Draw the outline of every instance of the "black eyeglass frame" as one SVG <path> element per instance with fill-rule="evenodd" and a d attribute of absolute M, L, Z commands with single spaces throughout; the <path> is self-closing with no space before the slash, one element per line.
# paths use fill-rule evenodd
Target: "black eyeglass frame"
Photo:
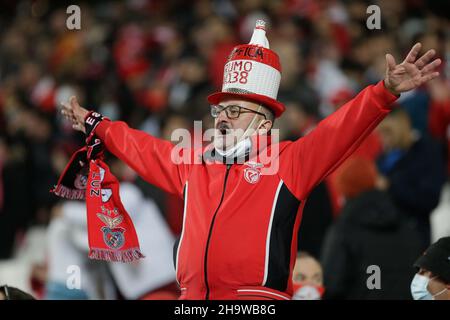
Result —
<path fill-rule="evenodd" d="M 213 118 L 217 118 L 219 116 L 220 112 L 225 111 L 226 115 L 229 119 L 238 119 L 242 113 L 254 113 L 263 116 L 266 121 L 267 119 L 266 115 L 260 112 L 250 109 L 237 105 L 232 105 L 224 106 L 217 104 L 209 106 L 211 107 L 211 115 Z M 237 107 L 239 111 L 238 115 L 235 117 L 230 117 L 229 112 L 230 111 L 228 111 L 230 107 Z M 216 107 L 219 107 L 220 109 L 215 116 L 212 109 Z M 246 109 L 246 112 L 241 111 Z"/>

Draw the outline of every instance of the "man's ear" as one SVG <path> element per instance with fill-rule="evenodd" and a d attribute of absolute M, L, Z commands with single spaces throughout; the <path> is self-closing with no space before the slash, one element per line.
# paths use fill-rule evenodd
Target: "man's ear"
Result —
<path fill-rule="evenodd" d="M 273 125 L 273 122 L 270 120 L 264 120 L 260 126 L 259 128 L 259 132 L 266 133 L 270 131 Z"/>

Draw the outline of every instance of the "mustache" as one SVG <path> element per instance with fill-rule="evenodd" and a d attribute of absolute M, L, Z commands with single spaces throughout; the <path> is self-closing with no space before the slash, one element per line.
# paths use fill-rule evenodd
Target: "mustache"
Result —
<path fill-rule="evenodd" d="M 226 122 L 221 122 L 216 125 L 216 129 L 220 131 L 223 135 L 224 134 L 229 130 L 231 129 L 231 125 Z"/>
<path fill-rule="evenodd" d="M 225 122 L 221 122 L 216 125 L 216 129 L 220 129 L 219 130 L 224 128 L 227 129 L 231 129 L 231 127 L 229 123 Z"/>

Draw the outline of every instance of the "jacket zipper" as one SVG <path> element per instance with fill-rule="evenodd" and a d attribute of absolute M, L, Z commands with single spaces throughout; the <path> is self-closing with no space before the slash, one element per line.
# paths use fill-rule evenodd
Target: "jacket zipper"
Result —
<path fill-rule="evenodd" d="M 209 230 L 206 247 L 205 253 L 204 264 L 204 276 L 206 289 L 206 293 L 205 300 L 208 300 L 209 298 L 210 291 L 208 283 L 207 268 L 208 251 L 213 228 L 216 216 L 220 208 L 223 201 L 226 187 L 226 184 L 231 166 L 231 164 L 228 164 L 227 167 L 224 181 L 222 193 L 220 201 L 218 206 L 215 211 Z"/>

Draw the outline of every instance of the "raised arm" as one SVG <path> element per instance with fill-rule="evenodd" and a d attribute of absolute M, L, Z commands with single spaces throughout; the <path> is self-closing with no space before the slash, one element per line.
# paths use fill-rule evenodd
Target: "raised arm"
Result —
<path fill-rule="evenodd" d="M 146 181 L 168 192 L 181 195 L 188 175 L 189 166 L 186 164 L 177 164 L 172 161 L 171 154 L 174 146 L 171 142 L 156 138 L 144 132 L 130 128 L 125 122 L 119 121 L 111 121 L 104 119 L 95 127 L 95 134 L 105 145 L 110 152 L 123 161 L 134 170 Z M 74 129 L 86 133 L 85 119 L 89 113 L 89 111 L 81 107 L 74 96 L 67 102 L 62 103 L 63 106 L 62 113 L 67 119 L 71 121 Z"/>
<path fill-rule="evenodd" d="M 289 163 L 281 167 L 282 177 L 288 188 L 300 199 L 306 198 L 311 190 L 322 180 L 335 169 L 350 155 L 354 152 L 361 143 L 376 127 L 390 111 L 390 106 L 402 92 L 409 91 L 438 76 L 440 73 L 433 71 L 442 62 L 438 59 L 430 62 L 435 54 L 434 50 L 430 50 L 421 57 L 416 60 L 421 47 L 419 42 L 411 50 L 403 62 L 397 65 L 392 55 L 386 54 L 386 75 L 384 81 L 380 81 L 377 85 L 372 85 L 361 91 L 358 95 L 320 123 L 309 135 L 290 144 L 282 153 L 283 163 Z"/>

